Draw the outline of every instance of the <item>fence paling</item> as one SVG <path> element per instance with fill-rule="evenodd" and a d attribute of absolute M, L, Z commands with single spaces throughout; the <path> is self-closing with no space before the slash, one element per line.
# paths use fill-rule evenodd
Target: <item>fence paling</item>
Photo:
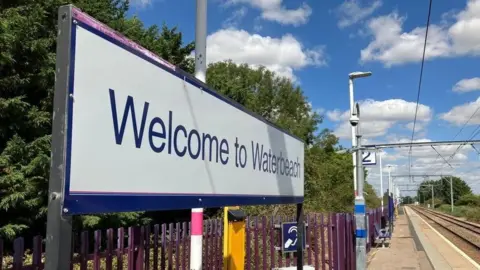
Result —
<path fill-rule="evenodd" d="M 167 234 L 163 233 L 161 235 L 161 251 L 160 249 L 161 255 L 161 269 L 166 269 L 166 254 L 167 246 L 166 235 Z M 167 226 L 166 224 L 162 224 L 162 232 L 164 232 L 167 230 Z"/>
<path fill-rule="evenodd" d="M 107 230 L 107 238 L 106 251 L 107 253 L 105 262 L 106 266 L 106 270 L 112 270 L 113 268 L 112 264 L 113 262 L 113 253 L 114 249 L 113 240 L 113 228 L 112 230 L 111 228 Z"/>
<path fill-rule="evenodd" d="M 275 248 L 275 226 L 274 228 L 275 222 L 275 218 L 273 215 L 270 219 L 270 227 L 269 225 L 270 233 L 270 267 L 268 268 L 273 269 L 275 266 L 275 257 L 276 253 Z"/>
<path fill-rule="evenodd" d="M 312 251 L 314 255 L 313 260 L 314 267 L 317 269 L 322 269 L 322 257 L 324 257 L 325 246 L 325 242 L 323 236 L 323 230 L 324 230 L 322 221 L 323 217 L 323 215 L 315 215 L 314 219 L 314 223 L 313 232 L 315 240 L 314 246 Z"/>
<path fill-rule="evenodd" d="M 278 267 L 282 267 L 283 260 L 281 259 L 283 258 L 282 254 L 277 253 L 278 257 Z M 282 239 L 280 234 L 277 234 L 276 239 L 276 243 L 280 243 L 280 245 L 279 245 L 281 248 Z M 276 220 L 276 223 L 281 224 L 283 220 L 283 218 L 282 216 L 278 216 Z"/>
<path fill-rule="evenodd" d="M 0 270 L 4 269 L 3 268 L 3 245 L 4 247 L 3 241 L 4 240 L 0 239 Z"/>
<path fill-rule="evenodd" d="M 317 240 L 315 239 L 313 234 L 314 230 L 313 225 L 314 227 L 313 221 L 314 216 L 310 215 L 307 215 L 308 226 L 306 232 L 307 230 L 307 234 L 308 238 L 306 242 L 308 245 L 306 252 L 307 259 L 306 260 L 307 264 L 309 265 L 313 265 L 313 247 L 314 243 L 313 241 L 317 242 Z"/>

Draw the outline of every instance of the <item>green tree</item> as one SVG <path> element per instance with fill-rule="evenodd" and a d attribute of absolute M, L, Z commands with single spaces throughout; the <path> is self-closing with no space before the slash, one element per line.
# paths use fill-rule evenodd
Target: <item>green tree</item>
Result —
<path fill-rule="evenodd" d="M 290 80 L 280 77 L 263 67 L 256 69 L 252 68 L 247 65 L 239 65 L 229 61 L 210 64 L 207 73 L 207 84 L 214 89 L 248 108 L 263 117 L 296 135 L 305 141 L 305 206 L 307 210 L 339 212 L 351 212 L 353 208 L 353 201 L 354 197 L 352 175 L 353 168 L 351 154 L 339 154 L 335 152 L 341 148 L 338 144 L 338 138 L 328 130 L 317 130 L 323 119 L 313 111 L 299 86 L 295 86 Z M 294 208 L 286 206 L 278 207 L 262 206 L 262 207 L 246 207 L 250 214 L 271 214 L 280 211 L 284 214 L 294 214 Z M 380 204 L 372 188 L 367 184 L 370 196 L 367 203 L 373 207 Z"/>
<path fill-rule="evenodd" d="M 225 61 L 212 64 L 210 64 L 207 70 L 207 84 L 220 93 L 244 106 L 259 115 L 299 137 L 306 142 L 307 145 L 312 145 L 315 138 L 314 132 L 316 131 L 317 125 L 321 123 L 321 117 L 311 110 L 307 100 L 299 87 L 294 85 L 290 80 L 280 77 L 263 67 L 255 69 L 245 64 L 241 65 L 236 64 L 231 61 Z M 311 154 L 317 149 L 313 146 L 312 148 L 305 147 L 305 161 L 306 197 L 310 196 L 314 187 L 309 179 L 312 179 L 312 175 L 317 174 L 315 161 L 317 157 Z M 249 213 L 258 214 L 264 214 L 271 213 L 271 207 L 265 206 L 263 207 L 246 207 Z M 294 211 L 288 207 L 283 207 L 283 213 L 290 213 Z"/>
<path fill-rule="evenodd" d="M 427 203 L 432 205 L 432 186 L 433 188 L 433 195 L 435 199 L 435 205 L 439 203 L 443 203 L 443 199 L 442 190 L 441 186 L 439 182 L 434 180 L 424 180 L 420 185 L 418 191 L 419 196 L 422 198 L 422 202 Z"/>
<path fill-rule="evenodd" d="M 444 203 L 450 204 L 450 193 L 451 195 L 450 186 L 450 181 L 452 181 L 453 186 L 453 195 L 454 203 L 458 201 L 461 196 L 467 195 L 472 193 L 471 189 L 465 181 L 458 177 L 445 176 L 438 180 L 433 180 L 425 181 L 420 185 L 419 192 L 418 196 L 422 198 L 424 202 L 432 199 L 432 189 L 431 185 L 433 185 L 434 196 L 436 202 L 438 198 L 438 200 Z"/>
<path fill-rule="evenodd" d="M 371 209 L 380 207 L 381 205 L 381 201 L 380 197 L 378 197 L 372 185 L 365 181 L 364 188 L 364 192 L 365 202 L 368 208 L 372 208 Z"/>
<path fill-rule="evenodd" d="M 453 197 L 453 201 L 454 203 L 458 201 L 460 197 L 473 193 L 470 187 L 465 181 L 458 177 L 450 176 L 447 177 L 442 177 L 438 182 L 440 186 L 439 196 L 440 195 L 441 195 L 446 203 L 449 204 L 451 203 L 451 198 L 450 193 L 451 195 L 450 183 L 452 180 Z"/>
<path fill-rule="evenodd" d="M 412 204 L 414 202 L 414 198 L 413 198 L 410 196 L 406 196 L 402 198 L 402 204 Z"/>
<path fill-rule="evenodd" d="M 50 145 L 55 59 L 58 7 L 73 1 L 55 0 L 31 1 L 10 1 L 0 1 L 0 185 L 0 236 L 11 238 L 28 228 L 31 233 L 44 233 L 50 160 Z M 188 58 L 194 47 L 192 42 L 183 46 L 181 33 L 174 28 L 152 26 L 147 29 L 137 17 L 127 18 L 128 1 L 114 0 L 78 0 L 72 2 L 79 8 L 147 48 L 188 71 L 192 71 L 192 61 Z M 142 213 L 123 213 L 118 215 L 87 216 L 81 218 L 80 222 L 87 226 L 111 222 L 122 224 L 139 222 Z"/>
<path fill-rule="evenodd" d="M 275 124 L 289 131 L 300 138 L 304 140 L 307 145 L 312 143 L 315 136 L 314 133 L 321 122 L 321 117 L 316 113 L 312 111 L 307 100 L 299 86 L 295 86 L 289 79 L 277 76 L 263 67 L 256 69 L 252 69 L 247 64 L 239 65 L 229 61 L 215 63 L 210 65 L 207 70 L 207 84 L 218 92 L 235 101 Z"/>
<path fill-rule="evenodd" d="M 459 199 L 455 204 L 458 205 L 462 205 L 474 207 L 480 207 L 480 195 L 476 195 L 471 193 L 461 196 Z"/>

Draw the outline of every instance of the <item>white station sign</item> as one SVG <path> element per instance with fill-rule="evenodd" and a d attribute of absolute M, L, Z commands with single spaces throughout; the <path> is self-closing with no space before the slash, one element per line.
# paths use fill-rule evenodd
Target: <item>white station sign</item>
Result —
<path fill-rule="evenodd" d="M 217 207 L 228 205 L 301 203 L 304 196 L 304 142 L 245 109 L 240 105 L 224 97 L 192 77 L 170 65 L 160 62 L 131 42 L 127 42 L 107 28 L 78 12 L 71 30 L 69 85 L 67 103 L 67 147 L 65 204 L 71 214 L 176 209 L 186 209 L 194 207 Z"/>
<path fill-rule="evenodd" d="M 364 151 L 362 154 L 362 164 L 365 165 L 376 165 L 376 152 L 370 152 Z"/>

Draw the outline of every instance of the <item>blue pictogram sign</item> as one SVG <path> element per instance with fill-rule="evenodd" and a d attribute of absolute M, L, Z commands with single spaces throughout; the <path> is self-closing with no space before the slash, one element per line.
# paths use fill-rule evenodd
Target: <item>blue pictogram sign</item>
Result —
<path fill-rule="evenodd" d="M 286 222 L 281 225 L 282 231 L 282 251 L 286 253 L 291 252 L 296 252 L 297 248 L 297 244 L 300 242 L 298 238 L 298 231 L 297 222 Z M 305 249 L 306 245 L 306 227 L 305 225 L 304 234 L 303 249 Z"/>

